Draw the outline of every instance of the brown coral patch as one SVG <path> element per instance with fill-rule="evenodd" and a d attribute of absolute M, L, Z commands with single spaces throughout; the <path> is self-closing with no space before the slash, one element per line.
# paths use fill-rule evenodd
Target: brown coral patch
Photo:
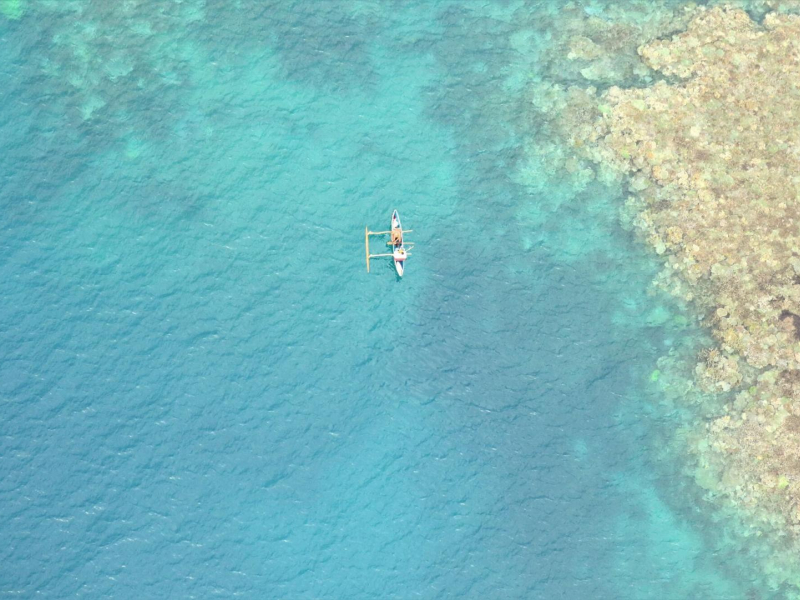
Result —
<path fill-rule="evenodd" d="M 787 431 L 795 433 L 800 433 L 800 416 L 794 415 L 789 415 L 784 421 L 783 426 Z M 797 464 L 791 466 L 797 467 L 799 465 Z"/>

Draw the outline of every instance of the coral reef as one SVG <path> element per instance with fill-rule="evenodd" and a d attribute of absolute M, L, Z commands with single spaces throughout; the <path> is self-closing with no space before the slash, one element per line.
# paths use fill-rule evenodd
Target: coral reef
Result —
<path fill-rule="evenodd" d="M 654 284 L 699 308 L 714 338 L 714 344 L 696 355 L 692 376 L 682 384 L 685 402 L 714 405 L 680 437 L 693 466 L 692 476 L 714 504 L 736 506 L 751 531 L 776 541 L 786 552 L 769 564 L 773 583 L 799 585 L 800 529 L 800 227 L 796 217 L 800 201 L 800 19 L 788 13 L 799 8 L 797 2 L 759 2 L 748 6 L 764 15 L 761 24 L 738 7 L 690 7 L 676 15 L 677 23 L 688 21 L 682 33 L 641 44 L 637 51 L 653 82 L 649 87 L 604 87 L 586 76 L 589 87 L 567 81 L 540 82 L 533 86 L 532 101 L 536 118 L 559 130 L 571 149 L 557 155 L 533 146 L 530 153 L 547 155 L 554 167 L 628 185 L 628 199 L 622 213 L 622 221 L 662 257 L 664 267 Z M 585 39 L 573 39 L 571 55 L 585 61 L 600 56 Z M 670 364 L 658 364 L 658 385 L 669 379 Z M 642 79 L 644 70 L 630 69 Z"/>
<path fill-rule="evenodd" d="M 682 81 L 672 84 L 661 82 L 644 89 L 610 89 L 601 98 L 593 130 L 583 137 L 583 146 L 594 158 L 631 177 L 633 225 L 666 262 L 660 284 L 701 303 L 719 346 L 710 350 L 696 366 L 697 379 L 703 389 L 724 392 L 745 386 L 708 430 L 709 448 L 725 465 L 725 475 L 717 491 L 743 504 L 769 508 L 785 516 L 787 526 L 800 532 L 800 489 L 800 437 L 797 429 L 783 424 L 800 420 L 800 387 L 795 384 L 800 367 L 800 234 L 795 217 L 800 189 L 800 130 L 796 119 L 800 111 L 800 17 L 770 13 L 759 26 L 742 9 L 718 8 L 699 11 L 684 34 L 643 45 L 639 51 L 647 66 Z"/>
<path fill-rule="evenodd" d="M 184 109 L 179 102 L 179 92 L 191 83 L 202 55 L 187 35 L 175 36 L 174 31 L 187 31 L 204 18 L 203 3 L 199 1 L 169 2 L 154 12 L 152 3 L 142 0 L 128 0 L 122 3 L 81 0 L 58 2 L 48 0 L 29 6 L 29 12 L 37 17 L 30 20 L 30 39 L 39 38 L 47 42 L 31 46 L 31 57 L 24 66 L 31 90 L 51 104 L 58 104 L 67 124 L 92 137 L 95 148 L 128 134 L 133 114 L 141 134 L 161 137 L 170 136 L 175 119 Z M 11 7 L 18 0 L 0 0 Z"/>
<path fill-rule="evenodd" d="M 645 85 L 653 81 L 654 72 L 641 61 L 636 51 L 637 46 L 651 39 L 677 32 L 687 26 L 690 15 L 689 11 L 671 9 L 665 6 L 659 6 L 651 1 L 632 0 L 623 4 L 612 4 L 594 13 L 581 4 L 569 2 L 562 7 L 557 17 L 558 27 L 552 30 L 552 36 L 544 62 L 545 68 L 541 70 L 545 80 L 581 84 L 590 83 L 600 88 L 612 85 Z"/>

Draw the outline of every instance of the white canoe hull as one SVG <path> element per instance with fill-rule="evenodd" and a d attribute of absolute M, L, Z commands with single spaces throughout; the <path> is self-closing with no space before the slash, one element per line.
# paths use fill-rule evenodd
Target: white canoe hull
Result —
<path fill-rule="evenodd" d="M 400 243 L 393 246 L 393 252 L 401 249 L 405 251 L 402 235 L 402 228 L 399 216 L 398 211 L 394 210 L 392 215 L 391 224 L 392 229 L 401 229 Z M 396 271 L 399 277 L 402 277 L 404 273 L 404 267 L 405 259 L 399 260 L 395 258 L 394 263 Z"/>

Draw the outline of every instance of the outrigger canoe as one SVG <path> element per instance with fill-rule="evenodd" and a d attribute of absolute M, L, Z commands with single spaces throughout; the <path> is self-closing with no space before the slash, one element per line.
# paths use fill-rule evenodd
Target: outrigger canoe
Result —
<path fill-rule="evenodd" d="M 387 231 L 372 232 L 366 226 L 365 231 L 365 243 L 367 271 L 370 272 L 370 259 L 377 257 L 392 257 L 396 272 L 399 277 L 404 276 L 404 270 L 405 262 L 411 254 L 409 251 L 414 247 L 413 243 L 405 244 L 404 234 L 413 230 L 403 230 L 398 211 L 394 209 L 391 219 L 391 229 Z M 369 237 L 372 235 L 387 235 L 391 235 L 391 239 L 386 244 L 392 248 L 392 253 L 370 254 L 369 243 Z"/>

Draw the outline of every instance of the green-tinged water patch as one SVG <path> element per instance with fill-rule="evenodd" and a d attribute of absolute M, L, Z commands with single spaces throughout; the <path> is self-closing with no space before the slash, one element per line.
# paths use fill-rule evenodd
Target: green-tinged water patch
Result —
<path fill-rule="evenodd" d="M 25 13 L 25 0 L 0 0 L 0 14 L 11 20 L 18 20 L 22 18 Z"/>
<path fill-rule="evenodd" d="M 671 598 L 714 598 L 720 600 L 736 600 L 746 596 L 747 586 L 737 582 L 717 564 L 709 550 L 708 541 L 671 506 L 662 500 L 651 481 L 639 481 L 623 478 L 616 482 L 631 499 L 632 510 L 618 518 L 616 535 L 620 538 L 630 537 L 634 530 L 639 541 L 639 553 L 615 556 L 615 570 L 620 579 L 628 578 L 635 582 L 643 565 L 653 565 L 654 579 L 659 584 L 648 587 L 639 587 L 634 597 L 641 600 Z M 676 573 L 691 573 L 692 577 L 677 577 Z"/>

